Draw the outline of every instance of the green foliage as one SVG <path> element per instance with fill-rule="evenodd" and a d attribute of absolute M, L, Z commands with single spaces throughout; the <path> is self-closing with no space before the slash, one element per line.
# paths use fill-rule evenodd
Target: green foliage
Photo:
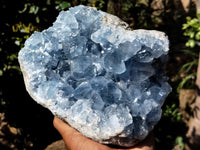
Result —
<path fill-rule="evenodd" d="M 133 28 L 144 28 L 149 29 L 153 28 L 156 23 L 155 19 L 154 18 L 153 12 L 156 11 L 151 6 L 151 5 L 153 1 L 145 0 L 124 0 L 121 4 L 121 15 L 122 19 L 128 22 L 130 22 L 130 26 Z M 132 18 L 133 17 L 135 18 Z"/>
<path fill-rule="evenodd" d="M 18 10 L 18 11 L 20 14 L 25 13 L 27 13 L 28 11 L 28 13 L 33 15 L 35 18 L 35 20 L 38 24 L 40 21 L 39 16 L 37 16 L 38 12 L 40 11 L 40 7 L 36 5 L 29 3 L 25 3 L 24 6 L 23 10 Z"/>
<path fill-rule="evenodd" d="M 185 74 L 178 86 L 177 91 L 180 92 L 178 91 L 182 88 L 194 88 L 196 76 L 197 75 L 196 71 L 197 71 L 196 69 L 198 65 L 198 51 L 194 48 L 198 48 L 199 50 L 200 42 L 200 15 L 198 14 L 195 18 L 187 17 L 186 18 L 186 24 L 185 22 L 182 26 L 182 30 L 184 31 L 183 35 L 187 37 L 188 37 L 188 39 L 185 45 L 192 49 L 182 50 L 185 54 L 190 55 L 192 59 L 189 60 L 191 61 L 187 61 L 180 69 L 179 74 L 183 73 Z"/>
<path fill-rule="evenodd" d="M 39 31 L 39 29 L 31 23 L 30 22 L 27 26 L 21 22 L 12 26 L 12 30 L 14 33 L 18 33 L 17 35 L 19 36 L 13 36 L 12 39 L 16 41 L 14 41 L 15 43 L 15 44 L 21 48 L 25 45 L 24 44 L 25 40 L 29 38 L 31 34 L 35 31 Z"/>
<path fill-rule="evenodd" d="M 184 150 L 184 144 L 183 137 L 179 136 L 177 136 L 175 140 L 175 145 L 178 145 L 180 148 L 180 150 Z"/>
<path fill-rule="evenodd" d="M 0 9 L 2 9 L 0 27 L 0 72 L 0 111 L 5 107 L 7 111 L 9 103 L 12 109 L 16 110 L 16 116 L 21 116 L 25 114 L 24 112 L 19 114 L 17 113 L 21 110 L 13 104 L 22 103 L 21 107 L 25 106 L 23 102 L 29 103 L 27 99 L 27 94 L 24 89 L 23 81 L 21 76 L 17 58 L 19 50 L 24 46 L 24 42 L 35 31 L 41 31 L 52 25 L 56 18 L 56 17 L 61 10 L 67 10 L 69 7 L 81 4 L 96 7 L 101 10 L 108 11 L 107 8 L 108 0 L 28 0 L 12 1 L 11 5 L 9 0 L 0 0 Z M 185 74 L 179 88 L 183 88 L 188 87 L 190 82 L 194 81 L 195 75 L 194 69 L 197 65 L 197 53 L 193 50 L 199 45 L 200 35 L 199 20 L 188 16 L 186 24 L 185 22 L 181 31 L 181 29 L 183 22 L 180 18 L 185 18 L 184 14 L 173 6 L 174 4 L 172 1 L 162 0 L 163 8 L 155 9 L 151 7 L 155 5 L 156 0 L 122 0 L 124 1 L 116 0 L 114 4 L 120 6 L 116 13 L 134 29 L 140 28 L 149 29 L 157 29 L 166 32 L 170 39 L 171 46 L 181 41 L 182 31 L 185 31 L 184 35 L 188 38 L 188 47 L 193 47 L 193 49 L 183 50 L 184 53 L 191 56 L 191 60 L 183 65 L 180 70 L 180 74 L 184 72 Z M 181 121 L 181 115 L 178 110 L 177 97 L 170 98 L 171 104 L 168 103 L 163 106 L 163 124 L 159 126 L 156 130 L 160 129 L 160 138 L 159 138 L 161 145 L 159 149 L 171 149 L 169 147 L 163 148 L 163 144 L 165 145 L 166 140 L 162 140 L 162 138 L 170 139 L 170 146 L 178 145 L 182 145 L 183 140 L 181 136 L 177 136 L 176 132 L 171 131 L 171 129 L 166 129 L 166 123 L 173 126 L 176 131 L 177 128 L 174 124 Z M 33 149 L 38 149 L 39 144 L 35 144 Z M 36 139 L 35 137 L 30 137 L 36 134 L 32 134 L 29 138 Z M 34 104 L 30 103 L 30 108 L 32 108 Z M 17 88 L 11 89 L 15 84 Z M 20 124 L 25 124 L 22 119 Z M 21 83 L 21 89 L 17 86 Z M 18 97 L 14 93 L 20 93 Z M 37 111 L 32 111 L 35 115 Z M 31 118 L 27 112 L 28 117 L 25 118 Z M 159 135 L 155 135 L 156 138 Z"/>
<path fill-rule="evenodd" d="M 88 2 L 92 5 L 90 6 L 97 7 L 99 9 L 103 9 L 104 5 L 105 7 L 106 2 L 103 0 L 89 0 Z"/>
<path fill-rule="evenodd" d="M 70 2 L 67 2 L 63 0 L 56 0 L 55 3 L 56 4 L 55 9 L 59 11 L 68 9 L 70 6 L 71 8 L 71 6 Z"/>
<path fill-rule="evenodd" d="M 182 30 L 184 30 L 184 36 L 190 37 L 188 38 L 190 39 L 186 42 L 186 46 L 189 47 L 194 48 L 196 44 L 199 45 L 199 42 L 198 42 L 200 39 L 200 22 L 199 18 L 200 20 L 199 16 L 200 17 L 198 14 L 196 18 L 187 17 L 186 20 L 187 20 L 186 23 L 183 24 Z"/>
<path fill-rule="evenodd" d="M 180 122 L 181 120 L 181 112 L 180 114 L 179 109 L 177 105 L 175 104 L 171 104 L 173 105 L 166 105 L 166 106 L 163 112 L 163 116 L 166 117 L 170 118 L 171 120 L 171 122 Z"/>
<path fill-rule="evenodd" d="M 186 63 L 182 65 L 179 71 L 179 74 L 184 74 L 184 75 L 181 79 L 180 83 L 178 84 L 177 91 L 179 94 L 180 89 L 193 89 L 195 86 L 196 75 L 197 75 L 196 71 L 198 64 L 198 54 L 196 50 L 188 49 L 184 49 L 180 51 L 186 55 L 190 56 L 190 57 L 189 61 L 186 61 Z"/>
<path fill-rule="evenodd" d="M 194 67 L 192 66 L 197 66 L 198 64 L 198 60 L 196 59 L 192 61 L 185 64 L 181 67 L 180 72 L 184 71 L 188 72 Z"/>

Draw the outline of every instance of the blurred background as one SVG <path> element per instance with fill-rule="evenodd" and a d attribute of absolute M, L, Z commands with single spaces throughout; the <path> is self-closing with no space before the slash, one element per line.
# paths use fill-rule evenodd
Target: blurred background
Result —
<path fill-rule="evenodd" d="M 132 29 L 150 29 L 163 31 L 168 35 L 170 42 L 169 60 L 165 70 L 169 78 L 169 82 L 174 90 L 168 97 L 163 107 L 163 111 L 162 118 L 154 130 L 156 149 L 169 150 L 200 150 L 200 100 L 199 96 L 200 92 L 200 75 L 197 71 L 198 67 L 200 43 L 200 4 L 199 0 L 78 0 L 0 0 L 0 92 L 0 150 L 44 150 L 47 146 L 61 138 L 52 125 L 53 115 L 47 110 L 32 100 L 26 91 L 22 75 L 19 66 L 17 57 L 19 51 L 24 45 L 25 40 L 35 31 L 41 31 L 49 27 L 55 21 L 56 17 L 61 10 L 68 10 L 68 8 L 79 4 L 91 6 L 118 16 L 123 20 L 129 24 Z"/>

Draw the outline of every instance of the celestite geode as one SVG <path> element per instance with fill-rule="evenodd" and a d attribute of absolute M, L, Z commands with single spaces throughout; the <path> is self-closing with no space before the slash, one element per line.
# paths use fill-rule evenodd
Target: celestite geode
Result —
<path fill-rule="evenodd" d="M 161 116 L 161 107 L 166 97 L 172 89 L 167 82 L 167 78 L 162 69 L 165 63 L 165 57 L 169 49 L 169 44 L 168 39 L 164 33 L 158 31 L 138 30 L 131 31 L 126 23 L 122 21 L 117 17 L 101 11 L 97 11 L 96 8 L 84 6 L 80 5 L 69 9 L 69 11 L 61 11 L 53 26 L 41 32 L 35 32 L 25 43 L 25 45 L 19 53 L 19 59 L 21 70 L 22 70 L 27 90 L 34 100 L 48 109 L 55 115 L 64 120 L 84 135 L 96 141 L 106 144 L 113 144 L 123 146 L 133 146 L 139 141 L 145 138 L 159 120 Z"/>

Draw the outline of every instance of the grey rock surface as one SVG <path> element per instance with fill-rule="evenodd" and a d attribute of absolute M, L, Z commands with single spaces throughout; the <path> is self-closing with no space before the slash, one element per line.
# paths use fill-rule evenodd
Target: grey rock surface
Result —
<path fill-rule="evenodd" d="M 80 5 L 69 9 L 69 11 L 61 11 L 53 26 L 41 32 L 35 32 L 25 43 L 25 45 L 19 53 L 19 61 L 21 69 L 23 73 L 26 88 L 32 98 L 40 104 L 49 109 L 52 113 L 68 123 L 84 135 L 100 143 L 124 146 L 133 146 L 139 141 L 143 140 L 153 128 L 156 123 L 160 120 L 162 110 L 161 108 L 167 96 L 170 92 L 171 88 L 163 71 L 163 67 L 166 61 L 166 56 L 169 49 L 169 42 L 167 37 L 163 32 L 143 30 L 130 30 L 127 24 L 115 16 L 99 11 L 95 8 Z"/>
<path fill-rule="evenodd" d="M 47 146 L 44 150 L 68 150 L 68 149 L 65 144 L 63 140 L 60 140 L 56 141 Z"/>

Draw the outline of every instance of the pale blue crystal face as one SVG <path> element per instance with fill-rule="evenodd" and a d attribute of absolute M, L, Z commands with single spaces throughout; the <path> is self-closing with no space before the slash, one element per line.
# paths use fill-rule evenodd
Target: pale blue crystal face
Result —
<path fill-rule="evenodd" d="M 161 32 L 157 31 L 137 30 L 133 31 L 127 30 L 121 26 L 119 21 L 116 23 L 112 16 L 95 8 L 83 6 L 78 6 L 69 9 L 67 12 L 61 11 L 53 26 L 42 32 L 36 32 L 25 42 L 25 46 L 19 53 L 19 61 L 24 77 L 26 87 L 31 96 L 39 103 L 45 107 L 49 108 L 53 113 L 67 122 L 86 136 L 102 143 L 109 144 L 114 144 L 124 146 L 131 146 L 145 138 L 159 120 L 161 116 L 161 108 L 167 95 L 172 90 L 163 72 L 163 67 L 168 49 L 169 45 L 167 37 Z"/>

